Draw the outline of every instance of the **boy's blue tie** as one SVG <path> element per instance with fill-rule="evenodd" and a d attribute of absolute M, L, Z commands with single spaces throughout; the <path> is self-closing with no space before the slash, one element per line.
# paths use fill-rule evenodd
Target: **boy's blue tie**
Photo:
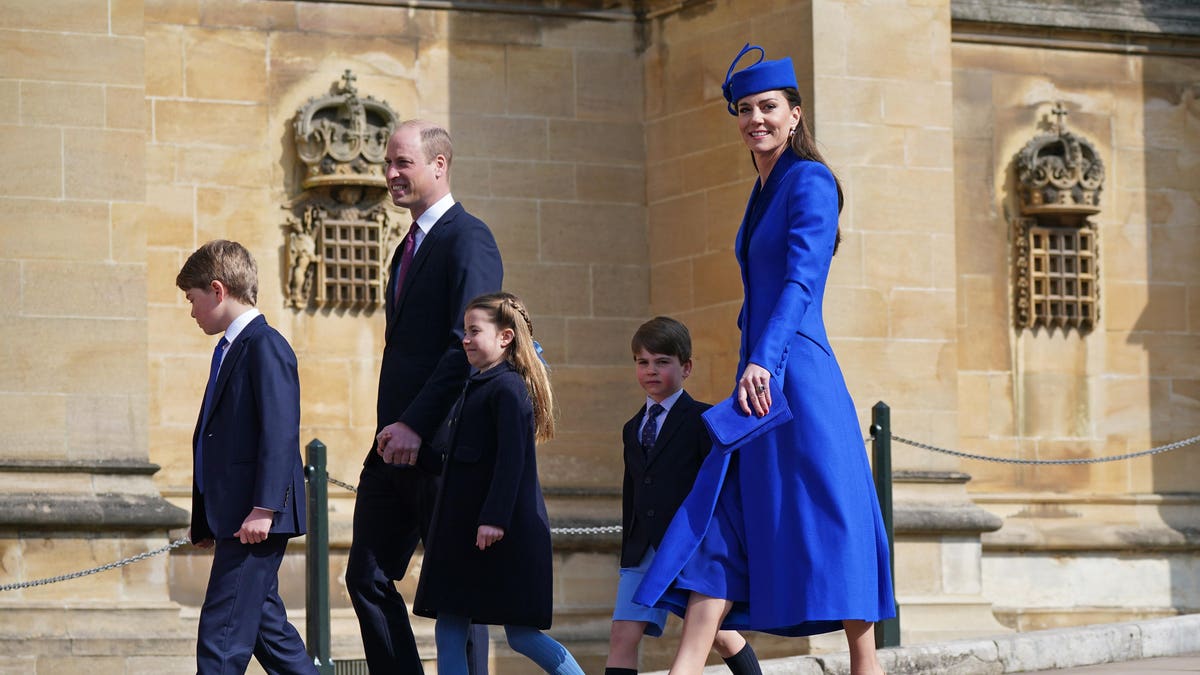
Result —
<path fill-rule="evenodd" d="M 203 453 L 202 449 L 204 436 L 204 426 L 206 422 L 216 382 L 220 369 L 223 354 L 228 342 L 225 337 L 221 337 L 214 350 L 210 368 L 210 373 L 203 400 L 201 415 L 201 427 L 197 436 L 194 471 L 195 481 L 198 489 L 202 494 L 204 489 L 203 480 Z"/>
<path fill-rule="evenodd" d="M 642 450 L 648 454 L 655 442 L 657 430 L 656 418 L 664 412 L 664 407 L 655 402 L 648 410 L 646 414 L 646 421 L 643 427 L 641 437 Z"/>

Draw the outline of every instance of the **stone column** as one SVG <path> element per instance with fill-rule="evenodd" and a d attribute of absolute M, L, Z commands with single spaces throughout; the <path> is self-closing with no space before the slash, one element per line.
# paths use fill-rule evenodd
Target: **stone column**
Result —
<path fill-rule="evenodd" d="M 974 503 L 966 492 L 967 474 L 956 472 L 926 471 L 898 471 L 893 474 L 896 504 L 894 515 L 897 600 L 901 607 L 901 644 L 994 636 L 1011 631 L 995 619 L 992 604 L 983 594 L 982 535 L 1000 529 L 1004 521 Z"/>
<path fill-rule="evenodd" d="M 145 116 L 141 1 L 110 3 L 67 2 L 51 11 L 17 9 L 0 34 L 0 148 L 5 158 L 0 187 L 0 396 L 0 584 L 11 584 L 90 568 L 166 545 L 169 528 L 185 525 L 186 513 L 162 500 L 150 478 L 158 468 L 147 461 L 147 413 L 145 224 L 137 219 L 144 199 Z M 178 607 L 167 596 L 165 555 L 78 580 L 0 593 L 0 669 L 82 671 L 157 657 L 160 645 L 150 646 L 146 638 L 177 635 Z M 140 638 L 138 642 L 112 639 L 125 636 Z"/>
<path fill-rule="evenodd" d="M 845 241 L 833 265 L 826 305 L 830 334 L 860 411 L 882 399 L 891 406 L 892 429 L 899 435 L 953 447 L 958 438 L 955 194 L 950 1 L 893 0 L 865 4 L 838 0 L 814 0 L 812 42 L 812 120 L 821 149 L 846 188 L 846 205 L 841 218 Z M 972 503 L 964 487 L 971 477 L 959 472 L 957 460 L 893 442 L 896 591 L 900 607 L 904 643 L 1005 633 L 981 592 L 981 533 L 998 529 L 1001 521 Z"/>
<path fill-rule="evenodd" d="M 954 169 L 949 1 L 889 0 L 867 4 L 837 0 L 815 0 L 812 4 L 812 101 L 809 107 L 819 146 L 845 186 L 846 202 L 841 221 L 845 241 L 833 263 L 825 307 L 831 338 L 866 427 L 870 408 L 878 399 L 890 404 L 893 427 L 898 434 L 942 445 L 958 441 Z M 896 468 L 957 471 L 959 462 L 894 443 Z"/>

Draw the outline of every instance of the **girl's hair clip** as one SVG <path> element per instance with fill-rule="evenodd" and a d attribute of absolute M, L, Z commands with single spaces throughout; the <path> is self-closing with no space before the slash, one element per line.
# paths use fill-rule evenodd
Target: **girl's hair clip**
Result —
<path fill-rule="evenodd" d="M 533 340 L 533 344 L 535 352 L 539 359 L 548 371 L 550 367 L 543 355 L 543 348 L 537 340 Z"/>

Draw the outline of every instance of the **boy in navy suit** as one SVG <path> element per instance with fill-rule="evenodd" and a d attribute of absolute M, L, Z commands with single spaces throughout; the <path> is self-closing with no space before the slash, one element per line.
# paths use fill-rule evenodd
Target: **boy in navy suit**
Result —
<path fill-rule="evenodd" d="M 630 342 L 638 381 L 647 394 L 645 405 L 623 427 L 624 461 L 625 465 L 622 501 L 622 538 L 620 579 L 613 617 L 605 675 L 632 675 L 637 673 L 639 644 L 643 634 L 658 637 L 663 633 L 668 610 L 635 605 L 633 597 L 674 514 L 691 489 L 703 460 L 711 448 L 711 441 L 700 415 L 711 406 L 693 399 L 682 388 L 692 369 L 690 333 L 682 323 L 668 317 L 657 317 L 641 325 Z M 762 675 L 751 644 L 735 631 L 722 630 L 717 633 L 714 646 L 735 675 Z"/>
<path fill-rule="evenodd" d="M 268 325 L 256 308 L 258 271 L 249 251 L 236 242 L 217 240 L 206 243 L 188 258 L 175 280 L 191 305 L 191 315 L 206 335 L 224 334 L 214 350 L 209 377 L 193 439 L 194 471 L 190 541 L 202 548 L 214 548 L 213 564 L 199 621 L 196 668 L 201 675 L 244 673 L 252 654 L 268 673 L 317 673 L 297 631 L 288 621 L 278 590 L 278 571 L 289 539 L 305 532 L 305 489 L 299 453 L 299 387 L 296 358 L 286 339 Z"/>

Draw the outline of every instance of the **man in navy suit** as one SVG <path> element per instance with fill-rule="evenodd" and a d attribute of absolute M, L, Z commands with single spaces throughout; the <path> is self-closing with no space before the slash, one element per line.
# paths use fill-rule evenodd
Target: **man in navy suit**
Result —
<path fill-rule="evenodd" d="M 452 199 L 449 186 L 452 146 L 448 132 L 434 123 L 414 120 L 401 123 L 388 142 L 385 159 L 388 188 L 395 204 L 409 211 L 414 221 L 392 259 L 387 290 L 385 342 L 378 389 L 376 438 L 360 476 L 345 583 L 359 620 L 368 667 L 373 674 L 408 675 L 423 673 L 404 600 L 392 582 L 404 577 L 417 543 L 426 537 L 437 491 L 436 476 L 416 466 L 419 448 L 431 439 L 464 385 L 470 369 L 461 345 L 464 308 L 473 297 L 501 290 L 503 272 L 500 254 L 491 230 Z M 483 625 L 472 630 L 469 662 L 475 675 L 487 674 L 487 631 Z"/>
<path fill-rule="evenodd" d="M 278 571 L 289 539 L 305 532 L 305 490 L 299 452 L 299 386 L 296 357 L 285 338 L 269 326 L 256 308 L 257 278 L 255 262 L 247 250 L 236 242 L 216 240 L 202 246 L 188 258 L 175 280 L 191 305 L 191 315 L 207 335 L 224 334 L 214 350 L 210 373 L 193 439 L 194 477 L 189 539 L 200 548 L 214 548 L 213 564 L 199 621 L 196 668 L 201 675 L 244 673 L 252 653 L 268 673 L 317 673 L 296 629 L 289 623 L 278 590 Z"/>

